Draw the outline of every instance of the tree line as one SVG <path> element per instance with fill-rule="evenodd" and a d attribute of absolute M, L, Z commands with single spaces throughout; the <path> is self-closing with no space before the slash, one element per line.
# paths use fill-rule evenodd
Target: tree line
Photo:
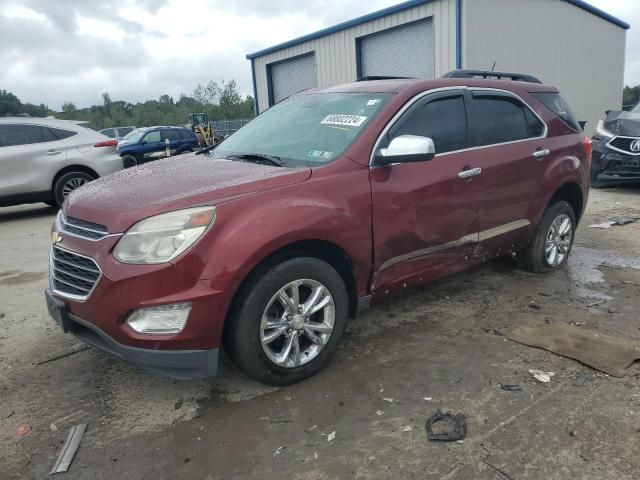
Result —
<path fill-rule="evenodd" d="M 190 96 L 182 94 L 177 100 L 166 94 L 161 96 L 156 100 L 149 100 L 142 103 L 133 103 L 112 99 L 108 92 L 102 94 L 103 104 L 84 108 L 77 108 L 73 102 L 64 102 L 60 111 L 51 110 L 46 104 L 36 105 L 22 102 L 13 93 L 0 89 L 0 117 L 24 115 L 35 117 L 45 117 L 51 115 L 59 119 L 87 121 L 95 129 L 132 125 L 138 127 L 158 125 L 183 125 L 187 123 L 189 114 L 203 112 L 208 114 L 210 120 L 216 121 L 228 119 L 250 118 L 254 116 L 254 99 L 250 96 L 242 97 L 235 80 L 223 81 L 219 82 L 211 81 L 204 85 L 198 84 Z"/>

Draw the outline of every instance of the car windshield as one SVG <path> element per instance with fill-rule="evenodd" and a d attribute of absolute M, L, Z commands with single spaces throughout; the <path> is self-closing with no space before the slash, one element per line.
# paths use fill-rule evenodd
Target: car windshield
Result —
<path fill-rule="evenodd" d="M 636 114 L 640 114 L 640 103 L 638 103 L 631 111 L 631 112 Z"/>
<path fill-rule="evenodd" d="M 130 143 L 135 143 L 139 142 L 142 137 L 146 132 L 145 130 L 136 129 L 131 132 L 124 137 L 123 136 L 123 140 L 125 140 Z"/>
<path fill-rule="evenodd" d="M 270 108 L 221 143 L 214 151 L 215 158 L 223 158 L 227 156 L 250 154 L 260 154 L 279 158 L 285 166 L 310 166 L 327 164 L 337 158 L 361 134 L 377 115 L 392 95 L 385 93 L 320 93 L 295 96 Z"/>

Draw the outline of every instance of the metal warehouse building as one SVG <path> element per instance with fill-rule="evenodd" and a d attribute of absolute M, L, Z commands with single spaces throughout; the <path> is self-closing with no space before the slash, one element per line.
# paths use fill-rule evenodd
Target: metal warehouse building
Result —
<path fill-rule="evenodd" d="M 587 122 L 587 131 L 591 132 L 606 109 L 621 109 L 626 35 L 628 24 L 580 0 L 411 0 L 246 56 L 251 62 L 256 103 L 259 112 L 295 93 L 309 88 L 350 82 L 366 76 L 384 76 L 437 77 L 456 68 L 490 70 L 495 65 L 496 70 L 531 74 L 559 88 L 572 106 L 578 118 Z"/>

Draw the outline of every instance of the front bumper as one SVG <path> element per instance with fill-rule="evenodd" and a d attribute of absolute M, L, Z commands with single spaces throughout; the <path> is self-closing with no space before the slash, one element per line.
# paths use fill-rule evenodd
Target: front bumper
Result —
<path fill-rule="evenodd" d="M 215 348 L 199 350 L 162 350 L 133 347 L 121 344 L 91 323 L 70 314 L 65 303 L 53 296 L 51 290 L 45 289 L 45 295 L 48 309 L 50 314 L 62 328 L 65 333 L 70 333 L 88 344 L 153 373 L 163 376 L 176 379 L 203 379 L 217 375 L 219 349 Z"/>
<path fill-rule="evenodd" d="M 591 171 L 591 178 L 593 183 L 598 184 L 640 183 L 640 156 L 627 155 L 609 150 L 605 148 L 601 151 L 594 150 Z"/>

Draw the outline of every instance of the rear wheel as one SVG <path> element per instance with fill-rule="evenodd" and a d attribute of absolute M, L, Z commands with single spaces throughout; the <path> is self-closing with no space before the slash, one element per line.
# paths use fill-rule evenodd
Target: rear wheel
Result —
<path fill-rule="evenodd" d="M 345 285 L 341 277 L 328 263 L 315 258 L 301 257 L 286 261 L 249 280 L 240 293 L 235 309 L 231 313 L 225 333 L 225 342 L 229 355 L 242 370 L 257 381 L 272 385 L 287 385 L 304 379 L 313 375 L 325 366 L 336 351 L 345 328 L 348 314 L 348 297 Z"/>
<path fill-rule="evenodd" d="M 560 201 L 547 208 L 545 212 L 534 237 L 529 246 L 517 255 L 516 260 L 518 267 L 526 271 L 537 273 L 553 271 L 565 264 L 570 254 L 574 239 L 576 224 L 575 212 L 569 203 L 565 201 Z"/>
<path fill-rule="evenodd" d="M 85 172 L 76 171 L 74 172 L 68 172 L 60 176 L 55 182 L 53 188 L 53 194 L 55 202 L 61 208 L 65 199 L 71 192 L 95 179 L 97 177 Z"/>

